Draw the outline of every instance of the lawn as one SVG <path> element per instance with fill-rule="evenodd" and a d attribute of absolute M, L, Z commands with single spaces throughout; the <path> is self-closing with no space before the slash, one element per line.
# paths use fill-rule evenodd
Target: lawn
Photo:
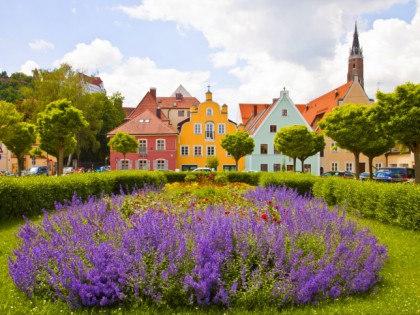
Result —
<path fill-rule="evenodd" d="M 267 314 L 271 313 L 290 314 L 415 314 L 420 312 L 419 298 L 420 276 L 418 262 L 420 257 L 419 242 L 419 233 L 379 223 L 375 221 L 352 218 L 361 226 L 368 227 L 381 243 L 386 245 L 389 257 L 381 273 L 382 281 L 373 287 L 369 292 L 335 300 L 321 302 L 316 305 L 294 306 L 288 306 L 279 310 L 272 307 L 263 307 L 250 311 L 237 307 L 228 310 L 214 307 L 202 309 L 195 307 L 181 307 L 171 308 L 164 305 L 158 307 L 154 305 L 133 305 L 101 309 L 97 308 L 71 311 L 64 302 L 54 302 L 38 298 L 30 299 L 16 288 L 8 273 L 8 257 L 18 245 L 18 241 L 15 235 L 19 227 L 23 223 L 20 219 L 0 224 L 0 293 L 2 297 L 0 304 L 0 314 L 95 314 L 99 313 L 108 314 L 196 314 L 200 313 L 213 314 L 225 313 L 230 314 Z M 198 190 L 196 195 L 201 198 L 211 197 L 211 190 L 205 195 Z M 171 191 L 172 197 L 181 199 L 176 189 Z M 232 189 L 226 191 L 227 198 L 231 198 Z M 34 218 L 34 220 L 40 222 L 42 218 Z"/>

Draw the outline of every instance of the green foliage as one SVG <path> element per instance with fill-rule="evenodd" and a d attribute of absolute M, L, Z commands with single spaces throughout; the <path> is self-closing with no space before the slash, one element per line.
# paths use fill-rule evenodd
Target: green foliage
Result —
<path fill-rule="evenodd" d="M 330 205 L 338 205 L 346 208 L 348 212 L 367 218 L 371 218 L 385 223 L 395 225 L 407 229 L 420 230 L 420 214 L 418 206 L 420 203 L 420 186 L 411 184 L 394 184 L 352 180 L 340 178 L 319 178 L 315 183 L 312 189 L 314 196 L 323 198 Z"/>
<path fill-rule="evenodd" d="M 396 87 L 395 92 L 389 93 L 377 92 L 377 109 L 375 113 L 376 119 L 381 125 L 382 129 L 387 131 L 392 134 L 395 139 L 410 149 L 414 154 L 416 174 L 420 174 L 420 84 L 414 84 L 409 82 Z M 416 183 L 420 183 L 420 176 L 416 175 Z"/>
<path fill-rule="evenodd" d="M 214 178 L 215 183 L 219 185 L 225 185 L 230 182 L 229 181 L 228 176 L 226 172 L 217 172 Z"/>
<path fill-rule="evenodd" d="M 123 154 L 125 160 L 125 155 L 128 153 L 135 153 L 137 149 L 139 146 L 139 144 L 135 137 L 130 135 L 129 134 L 124 132 L 118 131 L 115 136 L 111 138 L 109 142 L 109 146 L 111 147 L 113 151 L 118 152 Z"/>
<path fill-rule="evenodd" d="M 165 175 L 160 172 L 136 171 L 114 171 L 103 173 L 90 173 L 74 174 L 62 176 L 27 176 L 19 178 L 9 177 L 0 177 L 0 222 L 7 218 L 38 215 L 42 213 L 42 209 L 50 210 L 54 208 L 54 202 L 61 202 L 65 200 L 71 200 L 75 193 L 83 199 L 87 199 L 88 196 L 99 196 L 103 193 L 107 194 L 125 192 L 132 192 L 134 188 L 141 188 L 145 186 L 151 186 L 158 187 L 166 182 Z"/>
<path fill-rule="evenodd" d="M 38 115 L 37 126 L 38 124 L 37 130 L 39 134 L 41 144 L 39 148 L 58 158 L 58 175 L 62 174 L 64 153 L 70 153 L 74 150 L 76 143 L 75 134 L 81 129 L 88 126 L 88 124 L 81 111 L 72 106 L 70 101 L 63 99 L 48 104 L 45 110 Z"/>
<path fill-rule="evenodd" d="M 197 182 L 198 180 L 197 176 L 194 174 L 189 174 L 185 176 L 184 181 L 187 182 L 191 183 L 192 182 Z"/>
<path fill-rule="evenodd" d="M 18 171 L 20 175 L 23 166 L 23 158 L 25 154 L 28 154 L 32 147 L 32 144 L 36 142 L 35 125 L 28 123 L 24 122 L 20 122 L 11 126 L 9 136 L 2 140 L 9 150 L 15 154 L 18 160 Z"/>
<path fill-rule="evenodd" d="M 219 159 L 218 161 L 217 157 L 208 157 L 206 161 L 207 168 L 208 167 L 212 169 L 217 170 L 217 168 L 219 164 Z"/>
<path fill-rule="evenodd" d="M 243 157 L 253 152 L 255 144 L 253 138 L 251 138 L 247 132 L 243 131 L 239 131 L 234 134 L 227 134 L 222 140 L 221 145 L 229 154 L 233 156 L 236 162 L 236 170 L 238 170 L 238 161 Z"/>
<path fill-rule="evenodd" d="M 0 100 L 0 140 L 2 140 L 6 137 L 12 133 L 11 128 L 14 124 L 21 121 L 22 119 L 22 115 L 17 111 L 15 106 L 14 104 L 3 101 Z"/>
<path fill-rule="evenodd" d="M 230 171 L 226 173 L 229 183 L 237 183 L 235 182 L 245 183 L 249 185 L 257 186 L 259 184 L 260 178 L 261 173 L 257 172 L 244 172 Z"/>
<path fill-rule="evenodd" d="M 31 88 L 32 81 L 32 77 L 24 74 L 24 73 L 18 72 L 11 74 L 9 78 L 5 71 L 4 71 L 0 73 L 0 101 L 4 101 L 15 104 L 20 104 L 24 99 L 26 95 L 26 91 Z"/>
<path fill-rule="evenodd" d="M 185 172 L 164 171 L 163 171 L 164 174 L 166 178 L 166 182 L 169 183 L 180 182 L 184 182 L 185 178 L 187 175 L 187 173 Z M 160 172 L 162 172 L 161 170 Z"/>
<path fill-rule="evenodd" d="M 311 174 L 305 173 L 283 172 L 277 172 L 273 173 L 262 173 L 260 179 L 260 185 L 266 187 L 271 186 L 275 186 L 280 187 L 284 185 L 290 189 L 297 189 L 298 193 L 302 195 L 311 194 L 313 187 L 315 183 L 319 178 Z"/>
<path fill-rule="evenodd" d="M 307 127 L 302 125 L 298 125 L 294 126 L 289 126 L 281 128 L 276 134 L 274 140 L 274 145 L 277 151 L 281 152 L 285 155 L 290 157 L 295 161 L 297 157 L 302 163 L 302 172 L 304 169 L 304 161 L 309 157 L 314 155 L 320 151 L 324 149 L 325 145 L 324 137 L 314 132 L 309 131 Z"/>

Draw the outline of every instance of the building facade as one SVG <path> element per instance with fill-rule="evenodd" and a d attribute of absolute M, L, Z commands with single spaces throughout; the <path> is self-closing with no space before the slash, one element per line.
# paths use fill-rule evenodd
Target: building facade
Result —
<path fill-rule="evenodd" d="M 283 127 L 297 125 L 304 125 L 311 131 L 313 131 L 297 107 L 289 97 L 289 92 L 285 89 L 280 92 L 280 97 L 274 100 L 272 104 L 240 104 L 240 111 L 243 123 L 245 123 L 244 128 L 254 140 L 255 147 L 253 153 L 245 157 L 245 168 L 249 171 L 279 171 L 283 170 L 290 171 L 302 171 L 314 174 L 319 176 L 320 164 L 319 153 L 305 160 L 303 171 L 299 160 L 296 164 L 296 169 L 294 169 L 293 160 L 277 151 L 274 145 L 274 139 L 277 132 Z"/>
<path fill-rule="evenodd" d="M 193 104 L 190 108 L 190 117 L 179 123 L 178 128 L 179 134 L 178 138 L 177 169 L 185 171 L 207 166 L 207 158 L 217 158 L 219 165 L 217 170 L 232 170 L 236 169 L 236 164 L 235 159 L 231 156 L 222 148 L 221 143 L 222 139 L 228 134 L 233 134 L 237 132 L 237 127 L 236 123 L 228 119 L 228 109 L 227 105 L 220 106 L 212 100 L 212 94 L 209 90 L 206 94 L 206 100 L 197 106 Z M 244 159 L 239 159 L 238 168 L 240 171 L 244 169 Z"/>

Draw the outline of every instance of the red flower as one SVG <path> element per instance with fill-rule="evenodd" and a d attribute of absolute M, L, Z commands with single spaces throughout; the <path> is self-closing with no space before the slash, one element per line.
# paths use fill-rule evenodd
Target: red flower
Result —
<path fill-rule="evenodd" d="M 277 210 L 280 208 L 278 207 L 280 206 L 276 205 L 273 207 Z"/>
<path fill-rule="evenodd" d="M 231 212 L 228 211 L 225 211 L 224 214 L 227 215 Z"/>
<path fill-rule="evenodd" d="M 261 216 L 262 219 L 267 220 L 267 214 L 265 213 L 264 212 Z"/>

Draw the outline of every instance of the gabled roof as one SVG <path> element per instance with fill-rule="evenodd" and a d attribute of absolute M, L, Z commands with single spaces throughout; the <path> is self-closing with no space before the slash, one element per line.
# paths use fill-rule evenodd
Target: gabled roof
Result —
<path fill-rule="evenodd" d="M 201 103 L 200 102 L 197 98 L 193 97 L 183 97 L 180 99 L 176 97 L 157 97 L 157 103 L 159 107 L 164 108 L 173 108 L 184 109 L 188 109 L 193 105 L 197 106 Z"/>
<path fill-rule="evenodd" d="M 133 112 L 135 108 L 131 107 L 123 107 L 124 113 L 125 113 L 125 117 L 129 117 L 132 112 Z"/>
<path fill-rule="evenodd" d="M 184 98 L 185 97 L 192 97 L 188 91 L 181 85 L 183 84 L 180 84 L 176 90 L 172 93 L 171 97 L 176 97 L 178 93 L 179 94 L 182 94 Z"/>
<path fill-rule="evenodd" d="M 313 127 L 313 123 L 315 122 L 316 118 L 322 116 L 326 113 L 328 113 L 332 111 L 334 107 L 338 106 L 340 100 L 344 99 L 353 83 L 353 81 L 350 81 L 345 84 L 311 101 L 307 104 L 304 112 L 302 113 L 307 122 Z"/>
<path fill-rule="evenodd" d="M 137 116 L 146 110 L 149 110 L 153 112 L 156 112 L 158 105 L 154 96 L 151 91 L 148 91 L 141 101 L 139 103 L 136 108 L 132 111 L 128 117 L 130 119 Z"/>
<path fill-rule="evenodd" d="M 162 134 L 171 135 L 176 135 L 177 133 L 173 128 L 163 121 L 156 116 L 153 112 L 147 109 L 140 114 L 134 117 L 108 133 L 111 136 L 115 135 L 118 131 L 125 132 L 131 135 L 164 135 Z"/>
<path fill-rule="evenodd" d="M 255 117 L 271 105 L 269 104 L 264 104 L 244 103 L 240 103 L 239 106 L 240 113 L 242 122 L 242 124 L 246 125 L 251 118 L 255 119 Z"/>

